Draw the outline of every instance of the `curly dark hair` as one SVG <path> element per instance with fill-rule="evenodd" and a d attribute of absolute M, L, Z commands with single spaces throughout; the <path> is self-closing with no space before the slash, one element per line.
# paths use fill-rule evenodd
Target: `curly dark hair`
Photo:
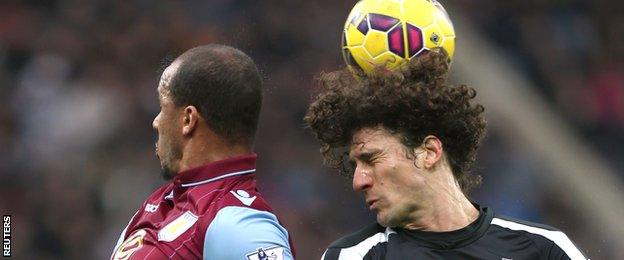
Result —
<path fill-rule="evenodd" d="M 346 151 L 352 140 L 352 136 L 358 129 L 381 126 L 398 136 L 409 152 L 413 152 L 416 147 L 420 146 L 427 135 L 434 135 L 441 140 L 452 171 L 462 190 L 466 195 L 471 188 L 480 185 L 481 176 L 470 172 L 476 156 L 476 151 L 485 134 L 486 122 L 483 116 L 484 107 L 473 102 L 476 92 L 473 88 L 466 85 L 450 86 L 445 83 L 449 64 L 444 53 L 430 52 L 412 60 L 396 71 L 390 71 L 379 68 L 368 75 L 359 74 L 346 69 L 319 75 L 320 90 L 307 112 L 304 120 L 321 144 L 321 152 L 327 165 L 340 170 L 349 176 L 354 172 L 345 165 L 348 155 Z"/>

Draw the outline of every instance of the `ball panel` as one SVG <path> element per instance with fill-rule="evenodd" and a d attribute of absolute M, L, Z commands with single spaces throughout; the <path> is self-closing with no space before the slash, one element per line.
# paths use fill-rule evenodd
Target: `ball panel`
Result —
<path fill-rule="evenodd" d="M 438 10 L 438 12 L 436 12 L 436 23 L 439 23 L 442 30 L 445 36 L 454 36 L 454 27 L 450 18 L 450 17 L 444 7 L 437 1 L 433 0 L 434 7 L 435 6 Z"/>
<path fill-rule="evenodd" d="M 430 25 L 434 23 L 435 19 L 435 15 L 434 13 L 436 10 L 432 3 L 426 1 L 420 0 L 406 0 L 403 4 L 403 8 L 405 12 L 403 16 L 403 21 L 414 25 L 420 28 L 423 28 Z"/>
<path fill-rule="evenodd" d="M 349 49 L 350 48 L 343 48 L 342 50 L 343 58 L 345 62 L 348 66 L 351 66 L 359 69 L 362 70 L 362 69 L 359 65 L 355 60 Z"/>
<path fill-rule="evenodd" d="M 383 66 L 387 69 L 392 70 L 398 67 L 403 64 L 406 60 L 404 58 L 400 57 L 395 54 L 391 52 L 385 52 L 374 59 L 375 64 L 379 66 Z"/>
<path fill-rule="evenodd" d="M 358 46 L 354 47 L 349 47 L 348 49 L 353 59 L 359 66 L 363 71 L 367 72 L 371 71 L 374 67 L 373 59 L 364 48 L 363 46 Z"/>
<path fill-rule="evenodd" d="M 372 29 L 366 36 L 363 46 L 370 55 L 374 58 L 388 50 L 388 46 L 386 38 L 387 38 L 387 33 L 378 31 Z"/>
<path fill-rule="evenodd" d="M 434 24 L 423 29 L 423 35 L 425 47 L 427 49 L 431 49 L 436 48 L 441 46 L 443 40 L 443 36 L 439 28 Z"/>
<path fill-rule="evenodd" d="M 435 17 L 435 23 L 440 29 L 440 31 L 441 35 L 449 37 L 451 36 L 455 36 L 454 29 L 452 23 L 448 17 L 445 12 L 439 11 L 437 11 Z"/>
<path fill-rule="evenodd" d="M 384 15 L 380 14 L 371 13 L 370 15 L 369 13 L 370 20 L 370 24 L 371 28 L 376 30 L 383 31 L 387 31 L 394 26 L 399 22 L 399 19 Z"/>
<path fill-rule="evenodd" d="M 389 50 L 400 57 L 405 57 L 404 39 L 403 36 L 403 27 L 401 26 L 396 26 L 389 32 L 388 33 L 388 42 Z"/>
<path fill-rule="evenodd" d="M 408 51 L 408 55 L 410 58 L 418 54 L 423 48 L 423 38 L 422 31 L 417 27 L 410 24 L 406 24 L 407 36 Z"/>
<path fill-rule="evenodd" d="M 345 38 L 346 41 L 344 46 L 358 46 L 363 44 L 365 39 L 365 35 L 360 32 L 355 26 L 349 26 L 344 33 L 345 33 Z"/>
<path fill-rule="evenodd" d="M 362 13 L 358 11 L 357 11 L 353 13 L 348 20 L 348 24 L 349 23 L 352 25 L 357 25 L 359 21 L 362 16 Z"/>
<path fill-rule="evenodd" d="M 368 17 L 369 16 L 365 16 L 361 21 L 357 27 L 357 28 L 362 34 L 366 35 L 369 30 Z"/>
<path fill-rule="evenodd" d="M 442 48 L 446 51 L 449 58 L 450 59 L 453 57 L 455 49 L 455 37 L 445 37 L 444 41 L 442 45 Z"/>
<path fill-rule="evenodd" d="M 355 26 L 357 25 L 359 21 L 365 13 L 363 9 L 364 9 L 365 3 L 364 1 L 360 1 L 355 4 L 353 8 L 349 14 L 344 26 L 345 28 L 350 24 L 354 25 Z"/>
<path fill-rule="evenodd" d="M 400 2 L 388 0 L 363 0 L 363 6 L 362 11 L 366 13 L 371 13 L 382 14 L 388 16 L 397 18 L 402 17 L 402 3 Z"/>

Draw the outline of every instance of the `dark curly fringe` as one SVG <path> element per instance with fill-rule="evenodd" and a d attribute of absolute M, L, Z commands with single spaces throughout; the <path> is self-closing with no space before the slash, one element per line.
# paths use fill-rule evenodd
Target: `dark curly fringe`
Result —
<path fill-rule="evenodd" d="M 476 97 L 476 91 L 467 85 L 451 86 L 445 84 L 449 65 L 446 55 L 436 52 L 429 52 L 409 62 L 395 72 L 379 68 L 368 75 L 355 75 L 347 69 L 319 75 L 320 88 L 318 94 L 310 106 L 304 119 L 305 123 L 309 126 L 321 144 L 321 151 L 326 165 L 335 168 L 348 175 L 353 174 L 346 162 L 348 149 L 354 132 L 365 127 L 383 126 L 391 132 L 400 136 L 404 145 L 409 148 L 418 147 L 427 135 L 434 135 L 442 141 L 452 172 L 466 195 L 470 189 L 479 185 L 482 177 L 471 172 L 479 145 L 485 133 L 486 122 L 482 115 L 484 107 L 471 101 Z"/>

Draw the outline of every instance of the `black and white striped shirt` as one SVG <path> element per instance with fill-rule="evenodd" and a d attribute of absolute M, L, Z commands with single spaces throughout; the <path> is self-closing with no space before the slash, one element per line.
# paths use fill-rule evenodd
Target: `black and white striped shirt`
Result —
<path fill-rule="evenodd" d="M 496 215 L 489 208 L 482 208 L 476 205 L 480 212 L 480 217 L 468 226 L 459 230 L 447 232 L 434 232 L 416 231 L 397 228 L 385 228 L 376 223 L 370 225 L 353 234 L 344 237 L 331 244 L 322 256 L 322 260 L 340 260 L 363 259 L 369 260 L 394 259 L 400 260 L 413 259 L 491 259 L 500 260 L 541 259 L 587 259 L 583 254 L 563 232 L 548 226 L 513 219 Z"/>

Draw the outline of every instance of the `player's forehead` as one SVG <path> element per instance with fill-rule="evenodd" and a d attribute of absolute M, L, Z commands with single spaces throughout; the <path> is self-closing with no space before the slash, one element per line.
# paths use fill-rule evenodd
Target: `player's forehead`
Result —
<path fill-rule="evenodd" d="M 353 158 L 358 156 L 363 153 L 367 153 L 376 151 L 385 150 L 387 146 L 393 144 L 395 137 L 390 132 L 383 128 L 377 127 L 366 127 L 368 128 L 363 128 L 354 132 L 350 145 L 349 157 Z"/>

